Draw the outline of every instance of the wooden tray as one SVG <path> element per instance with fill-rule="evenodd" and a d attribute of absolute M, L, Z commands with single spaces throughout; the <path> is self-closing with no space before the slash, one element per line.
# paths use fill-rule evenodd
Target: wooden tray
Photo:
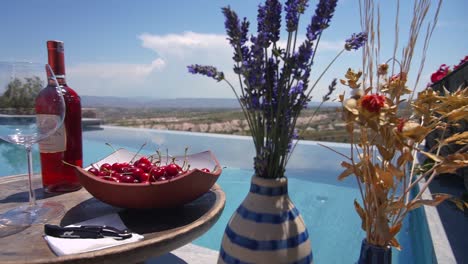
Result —
<path fill-rule="evenodd" d="M 43 237 L 43 225 L 34 225 L 19 233 L 0 239 L 0 263 L 135 263 L 142 262 L 149 258 L 162 255 L 191 242 L 211 228 L 218 219 L 224 209 L 225 201 L 225 194 L 216 183 L 206 194 L 194 201 L 178 208 L 167 209 L 135 210 L 116 208 L 96 200 L 84 189 L 75 192 L 52 196 L 45 194 L 41 188 L 35 189 L 38 200 L 54 201 L 62 203 L 65 207 L 66 213 L 62 218 L 49 222 L 52 224 L 67 225 L 104 215 L 117 212 L 131 231 L 144 235 L 144 240 L 129 244 L 86 253 L 57 257 L 49 248 Z M 4 212 L 17 206 L 28 202 L 27 183 L 27 175 L 0 177 L 0 212 Z M 34 186 L 40 187 L 40 176 L 34 175 Z"/>

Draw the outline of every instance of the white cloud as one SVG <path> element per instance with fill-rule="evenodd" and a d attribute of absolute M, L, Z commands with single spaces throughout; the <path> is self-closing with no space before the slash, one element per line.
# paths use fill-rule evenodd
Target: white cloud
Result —
<path fill-rule="evenodd" d="M 333 41 L 321 40 L 318 47 L 319 51 L 341 51 L 344 47 L 345 42 L 343 41 Z"/>
<path fill-rule="evenodd" d="M 96 64 L 90 63 L 85 63 L 72 66 L 67 69 L 68 73 L 67 75 L 72 87 L 76 87 L 79 94 L 86 95 L 119 96 L 138 96 L 143 94 L 138 90 L 150 84 L 149 79 L 155 73 L 163 71 L 166 66 L 166 62 L 162 58 L 158 58 L 147 64 L 110 63 L 100 63 Z"/>
<path fill-rule="evenodd" d="M 77 87 L 80 94 L 87 95 L 118 96 L 146 96 L 160 98 L 191 97 L 234 98 L 234 94 L 227 84 L 218 82 L 203 76 L 196 76 L 188 73 L 186 66 L 191 64 L 212 65 L 225 72 L 227 79 L 238 89 L 238 79 L 232 70 L 232 48 L 228 43 L 226 35 L 197 33 L 188 31 L 178 34 L 172 34 L 160 35 L 145 33 L 138 36 L 141 41 L 141 46 L 154 52 L 153 62 L 146 64 L 108 63 L 95 64 L 87 63 L 69 67 L 69 76 L 72 87 Z M 337 54 L 333 51 L 342 50 L 343 42 L 321 40 L 319 48 L 319 54 Z M 323 55 L 316 57 L 316 61 L 321 61 Z M 316 66 L 322 68 L 319 62 Z M 299 44 L 304 40 L 298 39 Z M 279 44 L 285 46 L 283 42 Z M 325 61 L 330 60 L 325 57 Z"/>
<path fill-rule="evenodd" d="M 148 48 L 154 51 L 159 55 L 163 57 L 167 57 L 174 55 L 182 57 L 191 53 L 195 50 L 215 51 L 219 49 L 229 49 L 228 42 L 225 35 L 213 34 L 204 34 L 192 32 L 191 31 L 180 34 L 154 35 L 146 33 L 140 35 L 139 37 L 143 42 L 143 47 Z"/>
<path fill-rule="evenodd" d="M 131 79 L 144 77 L 150 74 L 154 71 L 160 70 L 165 67 L 166 63 L 163 59 L 157 58 L 149 64 L 123 64 L 125 63 L 118 64 L 112 63 L 90 64 L 79 64 L 73 67 L 68 70 L 70 74 L 79 77 L 115 78 L 120 77 L 130 78 Z"/>

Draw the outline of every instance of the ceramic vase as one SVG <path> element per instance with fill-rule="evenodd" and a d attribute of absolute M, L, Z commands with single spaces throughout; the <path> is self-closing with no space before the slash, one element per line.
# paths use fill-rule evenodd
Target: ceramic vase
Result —
<path fill-rule="evenodd" d="M 246 197 L 231 218 L 226 228 L 221 245 L 218 263 L 296 263 L 313 263 L 313 258 L 308 231 L 304 222 L 299 212 L 288 196 L 288 188 L 287 178 L 267 179 L 254 176 L 251 181 L 250 190 Z"/>
<path fill-rule="evenodd" d="M 391 264 L 392 262 L 392 253 L 390 245 L 385 247 L 377 246 L 367 243 L 366 239 L 365 238 L 362 242 L 359 260 L 358 259 L 358 264 Z"/>

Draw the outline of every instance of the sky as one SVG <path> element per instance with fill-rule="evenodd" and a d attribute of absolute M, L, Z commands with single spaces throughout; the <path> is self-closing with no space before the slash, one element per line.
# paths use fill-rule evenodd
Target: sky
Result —
<path fill-rule="evenodd" d="M 221 7 L 230 6 L 241 18 L 246 17 L 251 22 L 250 33 L 256 33 L 256 13 L 259 0 L 122 0 L 17 0 L 13 1 L 0 1 L 0 37 L 0 60 L 13 60 L 47 62 L 46 40 L 60 40 L 65 42 L 65 55 L 68 84 L 81 95 L 166 98 L 235 98 L 232 90 L 223 82 L 219 83 L 210 78 L 189 74 L 186 66 L 192 64 L 212 65 L 223 71 L 231 82 L 235 84 L 237 79 L 232 70 L 232 50 L 226 39 Z M 441 64 L 455 65 L 468 54 L 468 29 L 468 0 L 445 0 L 428 51 L 420 85 L 415 89 L 420 90 L 429 82 L 431 73 L 437 70 Z M 360 32 L 359 0 L 340 0 L 329 28 L 325 30 L 318 46 L 310 82 L 315 82 L 325 67 L 342 48 L 345 40 L 353 33 Z M 317 84 L 312 101 L 320 101 L 332 78 L 342 78 L 349 67 L 358 70 L 362 67 L 362 52 L 350 51 L 343 54 Z M 382 60 L 390 59 L 394 44 L 395 1 L 385 0 L 381 4 Z M 402 0 L 400 8 L 400 48 L 407 40 L 412 4 L 412 0 Z M 300 20 L 299 38 L 304 38 L 306 29 L 318 1 L 311 0 L 307 10 Z M 421 56 L 419 47 L 413 59 L 413 68 L 418 68 Z M 436 0 L 432 0 L 434 10 Z M 433 12 L 427 16 L 432 19 Z M 424 39 L 421 33 L 420 42 Z"/>

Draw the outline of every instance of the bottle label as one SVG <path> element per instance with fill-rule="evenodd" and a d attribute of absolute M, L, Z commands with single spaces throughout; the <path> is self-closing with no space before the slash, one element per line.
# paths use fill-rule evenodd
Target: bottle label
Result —
<path fill-rule="evenodd" d="M 48 137 L 40 141 L 39 144 L 40 153 L 51 153 L 64 152 L 66 149 L 66 133 L 65 126 L 62 124 L 55 132 Z M 51 126 L 55 127 L 56 123 L 52 124 L 54 121 L 51 120 L 57 120 L 56 115 L 38 114 L 37 119 L 39 129 L 47 124 L 46 126 Z"/>

